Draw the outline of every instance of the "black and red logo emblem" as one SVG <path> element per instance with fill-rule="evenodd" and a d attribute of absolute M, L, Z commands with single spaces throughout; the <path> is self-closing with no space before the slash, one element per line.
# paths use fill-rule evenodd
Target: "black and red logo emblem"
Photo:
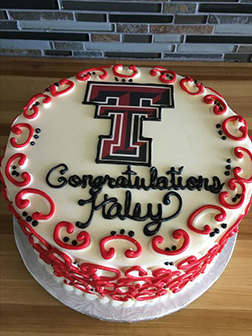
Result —
<path fill-rule="evenodd" d="M 111 119 L 111 129 L 109 135 L 100 135 L 99 138 L 96 162 L 103 163 L 141 165 L 151 166 L 151 149 L 152 139 L 142 135 L 144 121 L 161 121 L 161 112 L 162 108 L 174 108 L 173 85 L 167 85 L 141 84 L 110 83 L 88 82 L 85 96 L 83 104 L 92 104 L 96 105 L 95 118 Z"/>

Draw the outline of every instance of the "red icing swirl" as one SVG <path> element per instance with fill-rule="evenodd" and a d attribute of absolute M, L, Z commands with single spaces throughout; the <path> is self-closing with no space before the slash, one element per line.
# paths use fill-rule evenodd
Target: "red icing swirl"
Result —
<path fill-rule="evenodd" d="M 172 71 L 167 69 L 160 66 L 154 66 L 150 71 L 150 75 L 153 76 L 157 76 L 158 74 L 160 75 L 159 78 L 161 82 L 166 83 L 173 83 L 175 82 L 177 77 L 175 72 Z"/>
<path fill-rule="evenodd" d="M 222 124 L 222 128 L 225 134 L 230 138 L 236 141 L 241 141 L 245 139 L 248 135 L 248 127 L 246 122 L 244 118 L 238 115 L 233 116 L 229 117 L 228 118 L 224 120 Z M 231 122 L 235 122 L 238 121 L 244 124 L 244 126 L 239 127 L 239 131 L 241 132 L 241 136 L 235 136 L 231 134 L 228 130 L 227 124 Z"/>
<path fill-rule="evenodd" d="M 74 86 L 75 85 L 73 81 L 66 79 L 61 79 L 58 84 L 60 85 L 58 86 L 55 84 L 51 85 L 50 88 L 49 88 L 52 95 L 52 96 L 57 97 L 66 93 L 72 90 Z M 66 88 L 61 88 L 62 86 Z"/>
<path fill-rule="evenodd" d="M 142 248 L 140 244 L 133 238 L 128 236 L 122 235 L 115 235 L 113 236 L 108 236 L 102 239 L 101 240 L 99 244 L 100 248 L 100 251 L 103 258 L 108 260 L 109 259 L 113 258 L 115 254 L 115 249 L 112 247 L 107 250 L 105 248 L 106 243 L 107 243 L 113 240 L 118 240 L 118 239 L 122 240 L 126 240 L 130 242 L 135 245 L 136 249 L 136 250 L 127 249 L 125 252 L 125 256 L 128 258 L 135 258 L 141 255 L 142 251 Z"/>
<path fill-rule="evenodd" d="M 199 234 L 203 234 L 206 235 L 210 233 L 211 231 L 211 227 L 207 224 L 206 223 L 203 229 L 203 230 L 196 228 L 194 224 L 195 218 L 204 211 L 206 210 L 213 209 L 218 211 L 219 213 L 213 218 L 217 221 L 220 222 L 226 219 L 226 211 L 222 208 L 218 206 L 214 205 L 204 205 L 193 212 L 190 216 L 187 223 L 189 229 Z"/>
<path fill-rule="evenodd" d="M 21 175 L 21 178 L 24 180 L 19 181 L 13 178 L 13 177 L 10 173 L 10 169 L 14 161 L 18 159 L 19 158 L 18 162 L 19 166 L 22 166 L 26 164 L 27 158 L 25 154 L 21 153 L 17 153 L 13 155 L 12 155 L 7 162 L 5 169 L 5 174 L 9 181 L 16 186 L 19 187 L 27 186 L 30 182 L 31 181 L 31 177 L 29 173 L 25 172 L 24 171 Z"/>
<path fill-rule="evenodd" d="M 15 201 L 16 205 L 19 209 L 23 209 L 28 207 L 29 206 L 31 202 L 27 199 L 23 199 L 24 196 L 28 194 L 34 195 L 38 195 L 45 199 L 49 203 L 50 207 L 49 213 L 45 214 L 40 213 L 42 212 L 37 211 L 32 214 L 32 218 L 35 220 L 46 220 L 50 219 L 53 215 L 55 211 L 55 207 L 54 203 L 50 197 L 44 192 L 38 189 L 31 188 L 27 188 L 18 192 L 15 198 Z"/>
<path fill-rule="evenodd" d="M 155 236 L 152 241 L 152 247 L 155 252 L 166 255 L 175 255 L 179 254 L 183 252 L 189 247 L 190 239 L 189 235 L 188 234 L 185 230 L 181 229 L 178 229 L 174 231 L 173 230 L 172 237 L 177 240 L 183 238 L 183 242 L 180 248 L 177 249 L 172 251 L 168 251 L 160 249 L 157 245 L 162 243 L 164 240 L 165 239 L 161 236 Z"/>
<path fill-rule="evenodd" d="M 15 124 L 15 125 L 11 127 L 11 132 L 17 135 L 23 134 L 22 133 L 22 128 L 27 128 L 29 133 L 27 139 L 22 143 L 17 143 L 17 141 L 13 136 L 10 140 L 11 145 L 16 148 L 22 148 L 28 145 L 32 137 L 33 133 L 33 127 L 30 125 L 26 123 L 18 123 L 20 124 Z"/>
<path fill-rule="evenodd" d="M 188 83 L 192 83 L 195 81 L 189 76 L 186 77 L 182 79 L 181 79 L 179 83 L 182 90 L 189 94 L 194 96 L 202 94 L 204 92 L 204 88 L 203 84 L 199 83 L 196 83 L 193 87 L 194 89 L 197 88 L 197 91 L 190 91 L 190 90 L 186 84 Z"/>
<path fill-rule="evenodd" d="M 44 98 L 41 103 L 48 104 L 51 102 L 51 97 L 45 94 L 36 94 L 31 98 L 27 104 L 23 109 L 24 113 L 23 114 L 25 118 L 29 119 L 33 119 L 37 117 L 39 112 L 39 109 L 37 104 L 39 104 L 39 103 L 38 99 L 42 97 L 44 97 Z M 31 114 L 28 114 L 29 109 L 33 111 L 32 112 Z"/>
<path fill-rule="evenodd" d="M 54 240 L 60 247 L 71 250 L 78 250 L 86 248 L 90 243 L 90 234 L 85 231 L 80 232 L 77 236 L 76 241 L 76 244 L 78 243 L 77 242 L 81 242 L 78 245 L 71 245 L 66 243 L 60 239 L 61 230 L 62 228 L 66 228 L 67 233 L 70 234 L 74 232 L 74 226 L 71 222 L 62 221 L 57 224 L 54 231 L 53 236 Z"/>

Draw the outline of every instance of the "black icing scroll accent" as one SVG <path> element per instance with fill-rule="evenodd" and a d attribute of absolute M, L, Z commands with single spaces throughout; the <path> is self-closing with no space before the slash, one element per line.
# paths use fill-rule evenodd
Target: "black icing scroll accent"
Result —
<path fill-rule="evenodd" d="M 67 183 L 68 182 L 66 178 L 62 176 L 57 179 L 58 182 L 63 182 L 60 184 L 56 185 L 51 183 L 50 180 L 49 180 L 52 173 L 59 168 L 62 167 L 59 171 L 61 175 L 65 174 L 68 170 L 68 166 L 66 164 L 62 163 L 59 164 L 51 169 L 49 171 L 46 176 L 46 181 L 49 186 L 53 188 L 60 188 L 64 187 Z"/>
<path fill-rule="evenodd" d="M 143 231 L 146 236 L 151 236 L 156 234 L 160 230 L 162 223 L 173 219 L 177 217 L 179 214 L 181 210 L 183 202 L 181 197 L 177 192 L 173 191 L 166 193 L 163 199 L 163 204 L 165 205 L 169 205 L 171 202 L 170 198 L 171 196 L 175 196 L 178 199 L 179 203 L 177 210 L 175 213 L 167 217 L 163 218 L 159 219 L 161 220 L 151 222 L 145 225 L 144 229 Z M 153 230 L 149 228 L 153 228 L 152 227 L 154 226 Z"/>

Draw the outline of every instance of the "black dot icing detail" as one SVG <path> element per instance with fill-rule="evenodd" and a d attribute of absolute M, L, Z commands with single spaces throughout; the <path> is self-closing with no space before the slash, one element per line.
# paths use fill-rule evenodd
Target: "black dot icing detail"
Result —
<path fill-rule="evenodd" d="M 131 78 L 130 77 L 129 82 L 133 82 L 133 79 Z"/>
<path fill-rule="evenodd" d="M 32 217 L 31 216 L 27 216 L 26 219 L 27 222 L 31 222 L 32 221 Z"/>
<path fill-rule="evenodd" d="M 29 143 L 33 146 L 36 144 L 34 143 L 36 142 L 32 141 Z"/>
<path fill-rule="evenodd" d="M 231 165 L 227 165 L 225 168 L 229 170 L 231 169 Z"/>
<path fill-rule="evenodd" d="M 78 205 L 83 206 L 85 203 L 85 201 L 81 199 L 81 200 L 78 201 Z"/>
<path fill-rule="evenodd" d="M 166 246 L 165 251 L 170 251 L 170 249 L 171 248 L 167 247 Z"/>
<path fill-rule="evenodd" d="M 41 129 L 40 128 L 36 128 L 35 131 L 36 133 L 40 133 L 41 131 Z"/>
<path fill-rule="evenodd" d="M 119 80 L 116 76 L 115 79 L 117 82 Z"/>
<path fill-rule="evenodd" d="M 36 102 L 35 105 L 40 105 L 40 103 L 38 102 Z"/>
<path fill-rule="evenodd" d="M 225 171 L 224 175 L 225 174 L 227 176 L 231 175 L 230 174 L 230 172 L 229 171 Z"/>
<path fill-rule="evenodd" d="M 168 266 L 169 264 L 169 262 L 164 262 L 164 264 Z"/>
<path fill-rule="evenodd" d="M 59 85 L 59 83 L 54 83 L 54 85 L 58 87 Z"/>
<path fill-rule="evenodd" d="M 124 231 L 126 230 L 122 229 L 120 230 L 120 234 L 124 235 L 123 234 L 126 232 Z"/>
<path fill-rule="evenodd" d="M 28 214 L 25 210 L 23 213 L 22 211 L 22 214 L 25 218 Z"/>
<path fill-rule="evenodd" d="M 222 136 L 222 140 L 226 140 L 228 138 L 226 136 Z"/>
<path fill-rule="evenodd" d="M 135 231 L 129 231 L 128 233 L 129 237 L 133 237 L 135 233 L 133 232 Z"/>
<path fill-rule="evenodd" d="M 215 232 L 211 232 L 209 235 L 211 236 L 209 237 L 214 237 L 215 236 Z"/>
<path fill-rule="evenodd" d="M 242 195 L 241 194 L 237 194 L 236 197 L 238 199 L 240 199 Z"/>
<path fill-rule="evenodd" d="M 124 78 L 123 77 L 122 82 L 126 82 L 126 79 Z"/>
<path fill-rule="evenodd" d="M 11 168 L 16 169 L 17 167 L 15 165 Z"/>
<path fill-rule="evenodd" d="M 170 262 L 171 267 L 173 265 L 175 264 L 172 262 Z"/>
<path fill-rule="evenodd" d="M 232 161 L 229 157 L 226 161 L 229 163 L 233 162 Z"/>
<path fill-rule="evenodd" d="M 215 228 L 214 231 L 217 235 L 220 231 L 218 228 Z"/>
<path fill-rule="evenodd" d="M 221 126 L 221 124 L 216 124 L 216 128 L 220 128 Z"/>
<path fill-rule="evenodd" d="M 223 133 L 221 130 L 217 133 L 220 135 L 224 134 Z"/>
<path fill-rule="evenodd" d="M 92 72 L 93 75 L 97 74 L 95 73 L 97 72 Z"/>
<path fill-rule="evenodd" d="M 36 133 L 34 136 L 35 139 L 38 139 L 39 137 Z"/>
<path fill-rule="evenodd" d="M 236 196 L 235 198 L 234 196 L 232 199 L 232 202 L 236 202 L 237 200 Z"/>
<path fill-rule="evenodd" d="M 47 89 L 44 90 L 47 92 L 49 92 L 50 91 L 48 87 Z"/>
<path fill-rule="evenodd" d="M 38 224 L 38 222 L 39 221 L 36 220 L 32 221 L 32 225 L 35 226 L 39 225 Z"/>
<path fill-rule="evenodd" d="M 73 240 L 72 243 L 72 245 L 76 246 L 77 245 L 77 241 L 75 240 Z"/>
<path fill-rule="evenodd" d="M 19 176 L 19 173 L 18 172 L 14 170 L 11 174 L 14 176 Z"/>
<path fill-rule="evenodd" d="M 116 235 L 116 231 L 112 231 L 109 233 L 113 236 Z"/>
<path fill-rule="evenodd" d="M 172 247 L 173 252 L 174 251 L 176 250 L 176 246 L 174 244 Z"/>
<path fill-rule="evenodd" d="M 221 227 L 225 229 L 227 226 L 227 224 L 226 223 L 222 223 L 221 226 Z"/>
<path fill-rule="evenodd" d="M 69 241 L 69 237 L 64 237 L 63 240 L 64 242 L 68 242 Z"/>

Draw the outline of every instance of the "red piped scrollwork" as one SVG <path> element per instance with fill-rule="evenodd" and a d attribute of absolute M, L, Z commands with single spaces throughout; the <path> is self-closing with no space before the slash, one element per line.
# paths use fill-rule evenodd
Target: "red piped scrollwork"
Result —
<path fill-rule="evenodd" d="M 123 65 L 121 64 L 117 65 L 114 65 L 112 69 L 114 75 L 118 77 L 125 78 L 134 78 L 139 72 L 138 68 L 134 65 L 131 65 L 127 68 L 132 71 L 132 74 L 128 75 L 124 74 L 118 71 L 124 70 L 123 69 Z"/>
<path fill-rule="evenodd" d="M 181 79 L 179 83 L 182 90 L 191 95 L 193 95 L 193 96 L 202 94 L 204 92 L 204 88 L 203 84 L 199 83 L 196 83 L 193 87 L 193 89 L 197 88 L 197 91 L 190 91 L 187 85 L 189 83 L 194 83 L 194 79 L 189 76 L 185 77 L 186 78 Z"/>
<path fill-rule="evenodd" d="M 246 153 L 249 157 L 251 162 L 250 166 L 252 167 L 252 155 L 251 151 L 246 148 L 240 147 L 236 147 L 234 150 L 234 154 L 237 158 L 241 159 L 245 156 L 244 155 L 242 152 Z M 235 178 L 240 180 L 245 183 L 251 183 L 252 181 L 252 174 L 249 178 L 245 178 L 241 176 L 240 177 L 240 173 L 242 173 L 242 168 L 240 167 L 235 167 L 233 170 L 234 176 Z"/>
<path fill-rule="evenodd" d="M 204 205 L 193 212 L 190 216 L 187 223 L 189 229 L 199 234 L 203 234 L 207 235 L 208 234 L 212 231 L 210 226 L 207 224 L 206 223 L 203 229 L 204 230 L 199 229 L 195 227 L 194 222 L 195 218 L 204 211 L 206 210 L 213 209 L 218 211 L 219 213 L 213 218 L 217 221 L 220 222 L 226 219 L 226 211 L 222 208 L 218 206 L 214 205 Z"/>
<path fill-rule="evenodd" d="M 30 183 L 31 179 L 30 173 L 24 172 L 20 175 L 23 180 L 19 181 L 14 179 L 12 175 L 10 174 L 10 170 L 11 166 L 15 160 L 20 159 L 16 162 L 18 162 L 19 166 L 23 166 L 26 162 L 27 158 L 25 154 L 21 153 L 16 153 L 10 157 L 6 164 L 5 171 L 6 176 L 11 183 L 18 187 L 21 187 L 26 186 Z"/>
<path fill-rule="evenodd" d="M 88 279 L 90 276 L 96 281 L 111 281 L 119 279 L 121 275 L 121 272 L 118 270 L 114 268 L 104 266 L 91 263 L 82 263 L 80 266 L 80 268 L 83 273 L 88 275 Z M 111 276 L 105 275 L 107 276 L 99 276 L 96 274 L 97 270 L 107 271 L 105 272 L 108 273 L 112 273 L 112 275 Z"/>
<path fill-rule="evenodd" d="M 183 238 L 183 242 L 180 248 L 176 249 L 177 250 L 168 251 L 160 249 L 157 245 L 162 243 L 164 240 L 165 239 L 161 236 L 155 236 L 152 241 L 152 247 L 154 251 L 160 254 L 169 255 L 176 255 L 181 253 L 185 251 L 188 247 L 190 242 L 190 238 L 188 234 L 185 230 L 181 229 L 178 229 L 174 231 L 173 230 L 172 237 L 177 240 Z"/>
<path fill-rule="evenodd" d="M 50 219 L 53 215 L 55 211 L 55 207 L 54 203 L 50 197 L 44 192 L 40 190 L 32 188 L 27 188 L 18 192 L 15 198 L 15 201 L 16 205 L 19 209 L 23 209 L 28 207 L 29 206 L 31 202 L 27 199 L 23 199 L 24 196 L 28 194 L 37 195 L 41 196 L 42 197 L 47 200 L 50 206 L 50 210 L 49 210 L 48 214 L 43 214 L 39 211 L 35 212 L 31 215 L 34 220 L 46 220 Z"/>
<path fill-rule="evenodd" d="M 80 72 L 76 75 L 76 79 L 78 79 L 80 81 L 86 81 L 90 79 L 92 71 L 93 72 L 101 72 L 98 77 L 102 80 L 106 79 L 108 75 L 108 71 L 107 73 L 106 68 L 110 68 L 112 66 L 106 66 L 102 67 L 96 67 L 85 70 Z"/>
<path fill-rule="evenodd" d="M 42 97 L 44 97 L 44 99 L 42 101 L 43 104 L 49 104 L 51 101 L 51 97 L 45 94 L 36 94 L 31 98 L 27 104 L 23 109 L 24 113 L 23 112 L 24 117 L 28 119 L 32 119 L 36 118 L 39 112 L 39 106 L 38 108 L 39 103 L 38 99 Z M 30 110 L 32 110 L 32 114 L 28 114 L 29 109 Z"/>
<path fill-rule="evenodd" d="M 174 72 L 163 67 L 158 66 L 154 66 L 150 71 L 150 75 L 153 76 L 158 76 L 156 75 L 160 74 L 159 78 L 161 82 L 166 83 L 173 83 L 175 82 L 177 77 L 175 72 Z"/>
<path fill-rule="evenodd" d="M 57 97 L 70 91 L 74 88 L 74 82 L 68 79 L 62 79 L 57 83 L 61 86 L 62 86 L 66 87 L 62 89 L 63 88 L 56 89 L 60 86 L 55 85 L 57 84 L 52 84 L 49 89 L 53 97 Z"/>
<path fill-rule="evenodd" d="M 32 137 L 33 133 L 33 127 L 30 125 L 26 123 L 20 123 L 11 127 L 11 132 L 12 132 L 17 135 L 20 135 L 22 132 L 22 128 L 27 128 L 29 133 L 27 139 L 22 143 L 17 143 L 17 142 L 16 138 L 12 137 L 10 140 L 11 145 L 16 148 L 22 148 L 28 145 Z"/>
<path fill-rule="evenodd" d="M 114 257 L 115 253 L 115 249 L 112 247 L 107 250 L 105 248 L 106 243 L 110 242 L 109 241 L 121 239 L 119 240 L 126 240 L 130 242 L 136 246 L 136 250 L 127 249 L 125 252 L 125 256 L 128 258 L 135 258 L 141 255 L 142 251 L 142 248 L 140 244 L 133 238 L 128 236 L 122 235 L 116 235 L 112 236 L 108 236 L 102 239 L 101 240 L 99 244 L 101 254 L 104 259 L 110 259 Z"/>
<path fill-rule="evenodd" d="M 88 232 L 84 231 L 83 231 L 78 234 L 76 240 L 81 243 L 77 245 L 71 245 L 64 242 L 60 237 L 61 232 L 62 228 L 66 228 L 67 233 L 70 234 L 74 232 L 74 226 L 71 222 L 62 221 L 57 224 L 54 230 L 53 237 L 55 242 L 61 247 L 65 249 L 73 250 L 77 250 L 84 249 L 89 246 L 90 242 L 90 236 Z"/>
<path fill-rule="evenodd" d="M 228 181 L 228 186 L 230 190 L 236 190 L 238 184 L 241 188 L 241 192 L 238 194 L 240 195 L 239 202 L 232 204 L 228 203 L 225 199 L 229 197 L 229 192 L 225 191 L 221 192 L 219 195 L 219 203 L 226 208 L 231 209 L 236 209 L 242 206 L 243 203 L 245 199 L 246 189 L 245 184 L 240 180 L 233 178 Z"/>
<path fill-rule="evenodd" d="M 224 114 L 227 110 L 227 106 L 223 99 L 215 95 L 209 94 L 211 95 L 206 95 L 203 99 L 204 103 L 209 104 L 214 104 L 213 111 L 216 115 L 220 115 Z"/>
<path fill-rule="evenodd" d="M 233 116 L 229 117 L 223 121 L 222 126 L 223 132 L 230 138 L 236 141 L 241 141 L 245 139 L 248 135 L 248 127 L 245 119 L 242 117 L 238 115 Z M 242 123 L 245 125 L 239 127 L 239 131 L 240 131 L 242 135 L 240 136 L 235 136 L 231 134 L 228 130 L 227 125 L 230 122 L 237 122 L 237 121 Z"/>

